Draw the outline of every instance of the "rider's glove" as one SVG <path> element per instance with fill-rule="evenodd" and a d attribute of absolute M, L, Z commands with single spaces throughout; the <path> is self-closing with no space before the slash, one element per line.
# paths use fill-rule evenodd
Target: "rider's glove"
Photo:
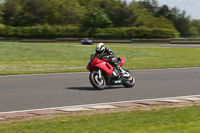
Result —
<path fill-rule="evenodd" d="M 103 58 L 108 59 L 110 58 L 110 56 L 106 56 Z"/>

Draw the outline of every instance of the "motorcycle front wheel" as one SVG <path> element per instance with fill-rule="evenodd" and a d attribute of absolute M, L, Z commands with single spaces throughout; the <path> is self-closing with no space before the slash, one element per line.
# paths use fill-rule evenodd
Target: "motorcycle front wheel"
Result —
<path fill-rule="evenodd" d="M 94 88 L 98 89 L 99 90 L 103 90 L 106 86 L 106 82 L 104 77 L 102 75 L 100 79 L 99 77 L 99 73 L 95 71 L 94 71 L 92 72 L 91 72 L 89 76 L 90 82 Z"/>
<path fill-rule="evenodd" d="M 130 74 L 132 75 L 128 78 L 125 78 L 124 81 L 123 86 L 128 88 L 132 88 L 135 84 L 135 79 L 131 72 L 129 70 L 125 69 L 122 70 L 124 70 Z"/>

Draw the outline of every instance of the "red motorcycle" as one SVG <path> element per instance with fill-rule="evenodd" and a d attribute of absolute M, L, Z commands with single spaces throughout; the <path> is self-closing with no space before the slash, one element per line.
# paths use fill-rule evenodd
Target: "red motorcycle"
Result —
<path fill-rule="evenodd" d="M 120 71 L 118 70 L 110 64 L 109 63 L 109 57 L 107 56 L 103 59 L 100 60 L 97 56 L 92 54 L 90 57 L 90 60 L 87 66 L 87 68 L 90 72 L 89 79 L 94 88 L 101 90 L 102 90 L 108 85 L 122 85 L 125 87 L 130 88 L 134 86 L 135 84 L 135 79 L 130 71 L 121 67 Z M 119 58 L 118 59 L 118 65 L 122 67 L 125 61 L 125 58 L 121 57 Z"/>

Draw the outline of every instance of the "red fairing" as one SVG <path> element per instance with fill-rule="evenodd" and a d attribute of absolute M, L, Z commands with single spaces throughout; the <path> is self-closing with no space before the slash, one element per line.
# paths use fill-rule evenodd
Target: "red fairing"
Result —
<path fill-rule="evenodd" d="M 97 67 L 101 69 L 105 72 L 107 76 L 111 74 L 113 71 L 114 67 L 108 63 L 106 59 L 102 60 L 97 59 L 99 58 L 95 58 L 92 60 L 93 61 L 89 63 L 87 67 L 87 68 L 90 72 L 93 71 L 94 68 Z"/>
<path fill-rule="evenodd" d="M 94 58 L 92 62 L 90 64 L 93 66 L 97 64 L 103 63 L 105 61 L 101 60 L 97 59 L 99 58 Z"/>
<path fill-rule="evenodd" d="M 102 69 L 106 74 L 107 76 L 111 74 L 113 71 L 113 69 L 114 67 L 108 63 L 104 62 L 96 65 L 97 67 Z"/>
<path fill-rule="evenodd" d="M 91 72 L 92 72 L 92 67 L 89 65 L 87 65 L 87 69 Z"/>
<path fill-rule="evenodd" d="M 97 59 L 99 58 L 95 58 L 91 61 L 93 62 L 90 62 L 87 66 L 87 68 L 91 73 L 96 65 L 97 64 L 105 62 L 102 60 Z"/>
<path fill-rule="evenodd" d="M 119 63 L 119 66 L 123 66 L 124 62 L 125 62 L 125 58 L 124 57 L 120 57 L 121 61 L 121 63 Z"/>
<path fill-rule="evenodd" d="M 101 60 L 96 57 L 92 60 L 92 61 L 88 63 L 87 68 L 91 73 L 95 67 L 99 68 L 106 73 L 106 76 L 109 76 L 114 71 L 114 67 L 108 63 L 108 60 L 106 59 Z M 119 66 L 123 66 L 124 62 L 125 62 L 125 58 L 124 57 L 120 57 L 121 61 L 119 64 Z"/>

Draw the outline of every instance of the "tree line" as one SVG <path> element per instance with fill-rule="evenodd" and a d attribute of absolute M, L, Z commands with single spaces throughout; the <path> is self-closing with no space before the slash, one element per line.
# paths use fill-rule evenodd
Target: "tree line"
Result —
<path fill-rule="evenodd" d="M 159 6 L 157 0 L 144 0 L 137 2 L 133 0 L 131 3 L 128 3 L 124 0 L 4 0 L 0 5 L 0 27 L 10 26 L 13 27 L 21 27 L 42 26 L 46 25 L 53 26 L 60 26 L 75 27 L 85 31 L 89 29 L 91 32 L 97 31 L 98 28 L 116 28 L 131 27 L 155 29 L 168 29 L 173 30 L 179 32 L 181 37 L 198 37 L 200 34 L 200 24 L 199 20 L 191 21 L 189 16 L 187 16 L 185 11 L 182 11 L 176 7 L 170 9 L 167 5 Z"/>

